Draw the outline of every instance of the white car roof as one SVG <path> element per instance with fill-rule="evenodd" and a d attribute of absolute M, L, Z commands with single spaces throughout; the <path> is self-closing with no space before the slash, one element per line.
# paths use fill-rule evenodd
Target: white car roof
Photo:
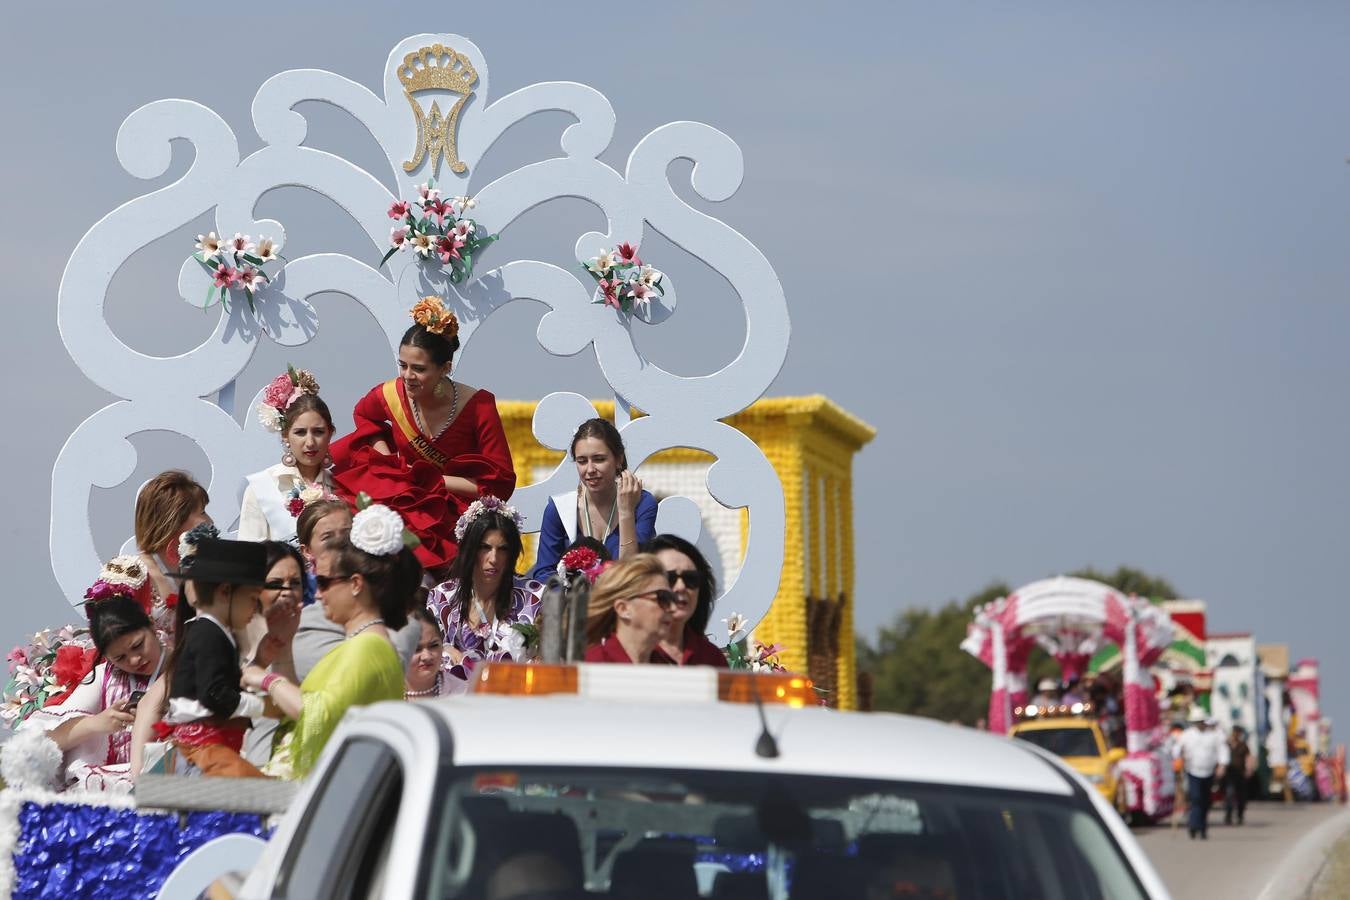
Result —
<path fill-rule="evenodd" d="M 777 759 L 763 759 L 753 753 L 761 724 L 753 704 L 714 702 L 611 701 L 567 695 L 531 696 L 467 695 L 422 702 L 425 709 L 442 718 L 452 734 L 452 762 L 466 766 L 593 766 L 777 772 L 956 785 L 1071 795 L 1066 779 L 1035 754 L 1011 739 L 930 719 L 883 713 L 843 713 L 822 708 L 794 708 L 766 703 L 765 713 L 781 754 Z"/>

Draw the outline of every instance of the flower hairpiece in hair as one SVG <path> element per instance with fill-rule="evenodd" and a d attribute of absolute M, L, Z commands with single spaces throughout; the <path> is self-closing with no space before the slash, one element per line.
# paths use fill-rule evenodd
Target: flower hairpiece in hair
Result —
<path fill-rule="evenodd" d="M 104 564 L 100 572 L 99 580 L 107 584 L 127 588 L 127 593 L 133 593 L 143 587 L 146 583 L 148 575 L 146 568 L 139 558 L 133 555 L 121 555 L 111 559 Z"/>
<path fill-rule="evenodd" d="M 602 560 L 596 552 L 589 547 L 581 546 L 564 553 L 557 567 L 558 576 L 564 579 L 569 572 L 583 574 L 592 585 L 607 566 L 607 561 Z"/>
<path fill-rule="evenodd" d="M 313 484 L 302 487 L 297 484 L 292 487 L 287 496 L 287 510 L 293 517 L 297 517 L 311 504 L 322 501 L 340 499 L 337 495 L 317 484 Z"/>
<path fill-rule="evenodd" d="M 456 315 L 448 309 L 439 297 L 431 295 L 422 298 L 410 309 L 410 314 L 415 323 L 422 326 L 432 333 L 440 335 L 449 339 L 457 336 L 459 325 Z"/>
<path fill-rule="evenodd" d="M 457 521 L 455 528 L 456 542 L 462 541 L 469 527 L 476 518 L 488 512 L 496 512 L 512 520 L 518 529 L 523 527 L 524 519 L 516 509 L 493 495 L 485 495 L 480 499 L 474 501 L 466 510 Z"/>
<path fill-rule="evenodd" d="M 415 548 L 420 542 L 416 535 L 405 527 L 402 517 L 397 512 L 382 504 L 372 503 L 369 496 L 362 492 L 356 496 L 356 504 L 359 510 L 353 518 L 349 538 L 350 543 L 359 550 L 376 556 L 388 556 L 396 554 L 404 547 Z"/>
<path fill-rule="evenodd" d="M 178 551 L 180 562 L 188 558 L 195 553 L 199 542 L 203 539 L 218 539 L 220 535 L 219 529 L 212 523 L 202 522 L 179 536 Z"/>
<path fill-rule="evenodd" d="M 286 373 L 279 375 L 265 388 L 257 408 L 258 419 L 265 429 L 279 434 L 285 427 L 285 412 L 291 404 L 306 394 L 317 395 L 319 391 L 319 386 L 313 374 L 307 370 L 298 370 L 288 364 Z"/>

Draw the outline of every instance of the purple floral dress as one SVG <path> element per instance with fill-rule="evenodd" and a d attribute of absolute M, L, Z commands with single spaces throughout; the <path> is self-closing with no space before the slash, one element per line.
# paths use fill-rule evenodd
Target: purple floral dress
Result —
<path fill-rule="evenodd" d="M 444 663 L 443 695 L 465 693 L 474 668 L 479 662 L 506 660 L 524 661 L 530 657 L 524 635 L 513 626 L 518 623 L 534 625 L 538 614 L 544 585 L 537 581 L 517 576 L 512 589 L 512 602 L 509 614 L 492 625 L 485 621 L 474 627 L 467 621 L 461 621 L 460 606 L 454 600 L 458 585 L 457 579 L 450 579 L 431 590 L 428 596 L 427 608 L 441 626 L 447 653 Z M 448 651 L 452 648 L 462 654 L 461 662 L 452 665 Z"/>

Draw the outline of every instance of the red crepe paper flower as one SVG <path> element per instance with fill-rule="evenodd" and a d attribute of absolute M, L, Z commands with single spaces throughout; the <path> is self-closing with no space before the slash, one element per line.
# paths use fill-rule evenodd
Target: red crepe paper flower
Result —
<path fill-rule="evenodd" d="M 410 205 L 405 201 L 400 200 L 392 203 L 388 211 L 388 216 L 392 219 L 397 220 L 401 220 L 409 214 Z"/>
<path fill-rule="evenodd" d="M 305 503 L 299 496 L 290 498 L 287 504 L 287 511 L 294 517 L 298 517 L 305 508 Z"/>
<path fill-rule="evenodd" d="M 564 554 L 562 560 L 566 569 L 573 571 L 584 571 L 590 569 L 599 562 L 599 558 L 593 549 L 586 547 L 578 547 Z"/>

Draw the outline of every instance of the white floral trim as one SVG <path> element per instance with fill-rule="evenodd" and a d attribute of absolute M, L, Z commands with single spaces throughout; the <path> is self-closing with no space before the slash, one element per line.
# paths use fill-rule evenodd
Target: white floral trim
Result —
<path fill-rule="evenodd" d="M 367 553 L 378 556 L 388 556 L 396 554 L 404 547 L 404 523 L 398 513 L 383 504 L 373 504 L 358 512 L 353 518 L 349 540 L 353 546 Z"/>

